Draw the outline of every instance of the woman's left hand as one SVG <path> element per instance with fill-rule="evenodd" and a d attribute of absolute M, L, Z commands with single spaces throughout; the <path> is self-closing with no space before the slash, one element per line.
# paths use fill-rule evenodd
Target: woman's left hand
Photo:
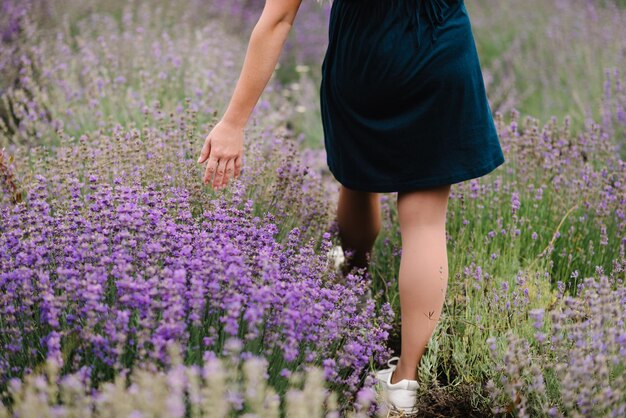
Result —
<path fill-rule="evenodd" d="M 238 177 L 242 169 L 243 150 L 244 128 L 239 126 L 233 125 L 225 122 L 222 118 L 213 128 L 207 136 L 198 161 L 199 165 L 208 160 L 203 179 L 204 184 L 212 183 L 212 187 L 217 190 L 224 188 L 231 177 L 234 179 Z"/>

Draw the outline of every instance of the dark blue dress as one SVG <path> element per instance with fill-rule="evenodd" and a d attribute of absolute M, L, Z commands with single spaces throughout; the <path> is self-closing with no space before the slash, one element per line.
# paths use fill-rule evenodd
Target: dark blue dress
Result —
<path fill-rule="evenodd" d="M 334 0 L 330 13 L 329 42 L 322 65 L 320 99 L 327 163 L 331 172 L 340 183 L 351 189 L 375 192 L 398 192 L 456 183 L 487 174 L 505 162 L 487 97 L 469 17 L 463 0 Z"/>

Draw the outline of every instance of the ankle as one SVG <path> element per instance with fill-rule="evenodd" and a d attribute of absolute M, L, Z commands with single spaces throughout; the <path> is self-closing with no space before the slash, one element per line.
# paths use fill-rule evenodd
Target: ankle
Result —
<path fill-rule="evenodd" d="M 417 380 L 417 373 L 415 369 L 411 368 L 407 370 L 401 365 L 399 361 L 397 366 L 392 373 L 390 377 L 390 381 L 393 385 L 403 379 L 412 380 Z"/>
<path fill-rule="evenodd" d="M 366 274 L 369 270 L 369 263 L 365 262 L 365 263 L 361 262 L 355 263 L 353 260 L 347 259 L 342 266 L 342 274 L 345 278 L 349 274 L 353 274 L 362 275 Z"/>

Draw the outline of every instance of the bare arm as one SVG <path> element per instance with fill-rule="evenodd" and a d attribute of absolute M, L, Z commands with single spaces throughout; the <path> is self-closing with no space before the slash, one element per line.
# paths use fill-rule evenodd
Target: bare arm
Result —
<path fill-rule="evenodd" d="M 209 159 L 203 180 L 205 184 L 210 182 L 214 174 L 213 187 L 218 189 L 226 186 L 230 176 L 236 177 L 240 174 L 243 148 L 243 131 L 251 114 L 274 70 L 302 0 L 266 0 L 263 11 L 251 34 L 241 73 L 232 97 L 222 118 L 209 134 L 205 140 L 198 163 L 202 163 Z"/>
<path fill-rule="evenodd" d="M 252 111 L 269 80 L 275 68 L 285 42 L 297 13 L 301 0 L 267 0 L 263 11 L 252 32 L 240 77 L 229 105 L 223 117 L 224 120 L 234 125 L 245 126 Z"/>

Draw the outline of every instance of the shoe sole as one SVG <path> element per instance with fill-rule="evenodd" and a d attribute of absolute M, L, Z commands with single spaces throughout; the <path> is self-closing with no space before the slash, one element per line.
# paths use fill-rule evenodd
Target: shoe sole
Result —
<path fill-rule="evenodd" d="M 418 416 L 417 414 L 419 411 L 415 409 L 414 410 L 413 412 L 409 412 L 395 408 L 393 405 L 388 405 L 388 412 L 386 418 L 404 418 L 402 417 L 410 418 L 408 417 L 414 418 Z"/>

